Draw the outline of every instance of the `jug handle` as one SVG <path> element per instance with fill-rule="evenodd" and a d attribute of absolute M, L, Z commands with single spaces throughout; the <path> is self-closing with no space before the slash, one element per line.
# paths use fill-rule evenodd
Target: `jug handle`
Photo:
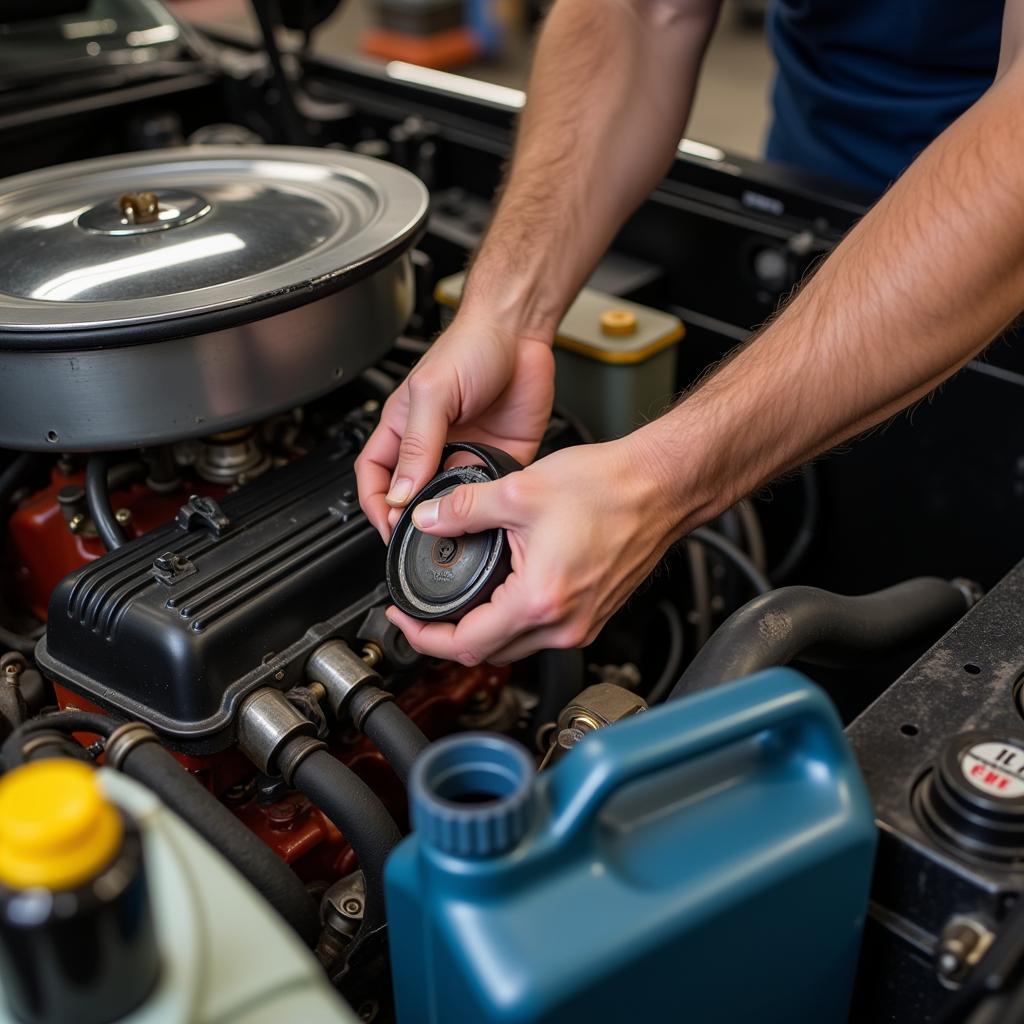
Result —
<path fill-rule="evenodd" d="M 589 735 L 550 775 L 555 833 L 562 835 L 587 829 L 611 796 L 628 784 L 761 733 L 805 722 L 831 741 L 838 754 L 853 763 L 843 738 L 842 726 L 827 696 L 816 686 L 795 670 L 781 668 L 769 670 L 663 706 Z"/>

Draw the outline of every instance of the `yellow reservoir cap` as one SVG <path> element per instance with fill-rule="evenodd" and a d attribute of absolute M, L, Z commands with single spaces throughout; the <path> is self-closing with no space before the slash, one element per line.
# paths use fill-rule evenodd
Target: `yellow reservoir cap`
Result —
<path fill-rule="evenodd" d="M 122 844 L 123 825 L 118 811 L 101 792 L 93 769 L 82 763 L 63 758 L 35 762 L 16 768 L 0 780 L 0 882 L 15 889 L 37 888 L 62 889 L 72 888 L 101 872 L 113 859 Z"/>
<path fill-rule="evenodd" d="M 601 329 L 604 334 L 612 336 L 628 336 L 636 333 L 638 324 L 636 314 L 630 310 L 624 309 L 607 309 L 601 313 L 600 320 Z"/>

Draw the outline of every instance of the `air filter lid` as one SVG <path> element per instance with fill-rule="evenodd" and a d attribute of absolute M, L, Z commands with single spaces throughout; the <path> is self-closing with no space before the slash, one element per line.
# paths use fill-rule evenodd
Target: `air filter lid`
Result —
<path fill-rule="evenodd" d="M 424 186 L 403 168 L 358 155 L 304 147 L 188 147 L 130 154 L 69 164 L 6 179 L 0 189 L 0 348 L 67 347 L 72 334 L 74 348 L 89 341 L 104 346 L 205 331 L 287 310 L 346 286 L 394 258 L 410 245 L 425 219 L 428 199 Z"/>

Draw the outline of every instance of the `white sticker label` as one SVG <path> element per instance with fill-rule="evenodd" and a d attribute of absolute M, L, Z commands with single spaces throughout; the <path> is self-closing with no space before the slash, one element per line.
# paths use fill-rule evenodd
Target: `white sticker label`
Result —
<path fill-rule="evenodd" d="M 961 767 L 964 777 L 977 789 L 987 794 L 1009 799 L 1024 796 L 1024 749 L 1015 745 L 1001 742 L 982 742 L 971 747 L 964 754 L 961 761 Z"/>

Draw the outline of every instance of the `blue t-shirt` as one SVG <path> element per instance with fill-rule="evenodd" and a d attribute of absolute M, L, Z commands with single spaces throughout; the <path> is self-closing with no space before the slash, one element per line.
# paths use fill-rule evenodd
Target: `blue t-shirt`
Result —
<path fill-rule="evenodd" d="M 766 147 L 767 158 L 823 174 L 879 192 L 991 84 L 997 66 L 1004 0 L 774 0 L 770 18 L 770 35 L 778 66 L 773 98 L 775 116 Z"/>

